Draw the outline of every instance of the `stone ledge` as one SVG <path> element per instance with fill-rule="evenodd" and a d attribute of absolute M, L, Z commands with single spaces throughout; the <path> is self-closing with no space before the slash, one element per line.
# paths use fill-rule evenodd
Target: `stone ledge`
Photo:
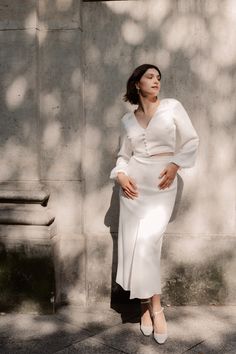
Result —
<path fill-rule="evenodd" d="M 49 198 L 49 193 L 43 190 L 2 190 L 1 188 L 0 193 L 0 202 L 24 203 L 37 203 L 42 205 L 46 205 Z"/>
<path fill-rule="evenodd" d="M 49 226 L 17 225 L 0 225 L 0 242 L 5 246 L 11 248 L 20 244 L 37 245 L 51 245 L 51 240 L 56 234 L 56 227 L 53 223 L 53 225 Z"/>
<path fill-rule="evenodd" d="M 1 210 L 0 217 L 0 224 L 17 225 L 27 225 L 48 226 L 52 224 L 55 219 L 55 218 L 47 209 L 37 210 L 31 210 L 29 207 L 24 209 L 25 210 L 18 208 L 16 211 L 14 207 L 10 208 L 11 207 L 6 207 L 5 209 Z"/>

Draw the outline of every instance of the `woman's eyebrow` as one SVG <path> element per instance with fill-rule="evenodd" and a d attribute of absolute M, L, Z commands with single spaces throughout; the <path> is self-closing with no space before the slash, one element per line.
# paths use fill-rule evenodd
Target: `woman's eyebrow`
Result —
<path fill-rule="evenodd" d="M 150 73 L 146 74 L 148 75 L 156 76 L 154 75 L 155 74 Z M 159 73 L 158 75 L 156 75 L 158 77 L 160 77 Z"/>

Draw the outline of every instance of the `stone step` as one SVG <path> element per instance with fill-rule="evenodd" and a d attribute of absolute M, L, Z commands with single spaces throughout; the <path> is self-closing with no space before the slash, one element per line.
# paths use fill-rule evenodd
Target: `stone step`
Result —
<path fill-rule="evenodd" d="M 4 202 L 7 203 L 11 202 L 12 203 L 37 203 L 42 205 L 46 205 L 49 198 L 49 194 L 47 191 L 40 189 L 42 190 L 12 190 L 2 189 L 2 187 L 0 184 L 0 203 Z"/>
<path fill-rule="evenodd" d="M 32 208 L 27 204 L 24 208 L 21 204 L 18 207 L 6 205 L 1 205 L 0 212 L 0 224 L 17 225 L 29 225 L 48 226 L 52 224 L 55 218 L 49 210 L 40 206 L 40 208 Z"/>
<path fill-rule="evenodd" d="M 55 217 L 47 206 L 47 204 L 49 197 L 49 191 L 38 181 L 26 181 L 22 182 L 14 181 L 0 182 L 0 249 L 16 249 L 24 247 L 28 251 L 33 248 L 35 253 L 47 250 L 47 252 L 51 252 L 51 242 L 56 233 L 56 226 L 54 222 Z"/>
<path fill-rule="evenodd" d="M 32 203 L 11 203 L 3 202 L 1 203 L 0 204 L 0 212 L 1 214 L 2 210 L 6 209 L 23 210 L 39 211 L 39 212 L 43 210 L 48 210 L 48 208 L 40 204 Z"/>
<path fill-rule="evenodd" d="M 16 246 L 21 244 L 36 245 L 51 245 L 51 241 L 56 234 L 56 227 L 54 223 L 50 226 L 46 226 L 18 225 L 0 225 L 0 243 L 5 246 Z"/>

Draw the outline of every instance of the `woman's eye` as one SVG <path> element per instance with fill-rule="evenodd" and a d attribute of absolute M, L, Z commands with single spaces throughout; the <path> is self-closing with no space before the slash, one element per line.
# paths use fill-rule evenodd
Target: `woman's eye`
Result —
<path fill-rule="evenodd" d="M 148 77 L 148 79 L 152 79 L 154 77 Z M 158 76 L 157 80 L 160 81 L 160 78 Z"/>

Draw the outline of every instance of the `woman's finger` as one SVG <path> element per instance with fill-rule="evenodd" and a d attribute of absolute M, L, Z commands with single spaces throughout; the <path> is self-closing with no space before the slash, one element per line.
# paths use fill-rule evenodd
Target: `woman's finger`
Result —
<path fill-rule="evenodd" d="M 126 185 L 125 190 L 128 190 L 131 195 L 135 196 L 139 195 L 138 194 L 137 190 L 133 189 L 131 186 L 127 186 Z"/>
<path fill-rule="evenodd" d="M 128 198 L 130 199 L 134 199 L 135 195 L 132 194 L 132 192 L 131 194 L 129 190 L 123 190 L 124 195 Z"/>
<path fill-rule="evenodd" d="M 162 188 L 164 184 L 165 184 L 168 179 L 166 175 L 161 181 L 158 186 L 161 188 Z"/>
<path fill-rule="evenodd" d="M 126 198 L 131 199 L 133 199 L 133 197 L 131 198 L 127 192 L 123 190 L 123 194 Z"/>
<path fill-rule="evenodd" d="M 167 187 L 169 187 L 173 180 L 170 178 L 166 178 L 166 179 L 162 181 L 159 185 L 160 188 L 163 189 Z"/>
<path fill-rule="evenodd" d="M 161 178 L 166 174 L 167 170 L 166 168 L 160 173 L 159 178 Z"/>
<path fill-rule="evenodd" d="M 161 189 L 164 189 L 170 187 L 171 183 L 172 185 L 173 179 L 169 178 L 168 179 L 167 178 L 165 182 L 161 187 Z"/>
<path fill-rule="evenodd" d="M 131 179 L 133 180 L 131 182 L 130 180 L 126 187 L 132 192 L 132 193 L 137 194 L 138 190 L 137 192 L 137 186 L 135 180 Z"/>
<path fill-rule="evenodd" d="M 137 185 L 135 180 L 133 178 L 129 177 L 129 181 L 132 186 L 136 189 L 137 189 Z"/>
<path fill-rule="evenodd" d="M 126 192 L 128 196 L 129 195 L 131 197 L 137 197 L 138 195 L 137 187 L 136 189 L 133 187 L 132 186 L 129 182 L 128 184 L 122 187 L 124 192 Z"/>
<path fill-rule="evenodd" d="M 128 190 L 124 190 L 124 192 L 125 192 L 131 197 L 137 197 L 138 195 L 133 193 Z"/>

